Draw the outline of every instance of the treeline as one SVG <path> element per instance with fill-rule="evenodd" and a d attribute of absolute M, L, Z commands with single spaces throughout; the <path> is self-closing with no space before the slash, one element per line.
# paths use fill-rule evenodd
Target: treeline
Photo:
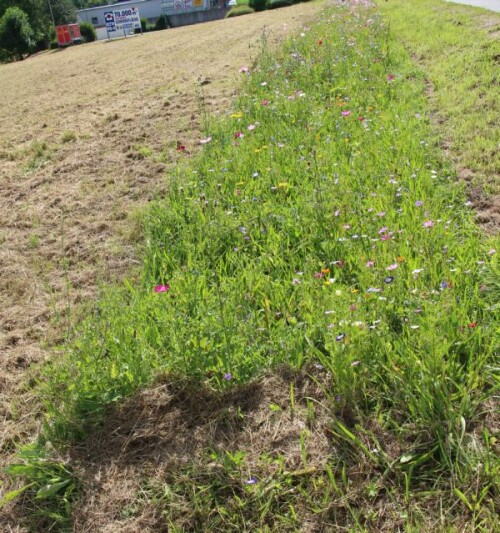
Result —
<path fill-rule="evenodd" d="M 72 0 L 0 0 L 0 61 L 5 62 L 19 60 L 35 52 L 48 48 L 55 37 L 53 22 L 57 25 L 76 21 L 76 7 Z"/>

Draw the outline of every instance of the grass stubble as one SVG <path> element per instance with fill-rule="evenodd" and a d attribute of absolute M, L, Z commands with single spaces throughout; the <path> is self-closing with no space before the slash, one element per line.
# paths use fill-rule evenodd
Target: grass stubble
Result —
<path fill-rule="evenodd" d="M 145 257 L 141 280 L 109 288 L 64 357 L 46 368 L 40 388 L 49 418 L 40 443 L 70 455 L 71 461 L 45 461 L 34 445 L 17 468 L 31 481 L 23 497 L 51 497 L 49 507 L 37 506 L 43 517 L 62 526 L 80 479 L 86 479 L 72 515 L 78 531 L 116 530 L 229 531 L 427 530 L 492 531 L 498 526 L 497 376 L 498 238 L 484 238 L 474 223 L 464 190 L 434 141 L 423 75 L 372 4 L 357 2 L 336 7 L 271 55 L 264 45 L 258 65 L 241 71 L 248 78 L 231 117 L 206 124 L 200 158 L 169 176 L 169 195 L 148 210 Z M 106 499 L 102 490 L 121 479 L 126 494 Z M 153 389 L 137 391 L 157 380 Z"/>

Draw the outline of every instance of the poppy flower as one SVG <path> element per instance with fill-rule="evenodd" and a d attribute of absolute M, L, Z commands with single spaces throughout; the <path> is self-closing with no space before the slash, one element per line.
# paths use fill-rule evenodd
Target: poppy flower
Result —
<path fill-rule="evenodd" d="M 471 329 L 473 329 L 477 326 L 478 322 L 476 321 L 476 322 L 471 323 L 467 326 Z"/>

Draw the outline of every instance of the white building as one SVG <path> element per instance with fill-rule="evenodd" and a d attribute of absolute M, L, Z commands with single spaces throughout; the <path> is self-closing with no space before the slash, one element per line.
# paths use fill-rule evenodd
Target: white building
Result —
<path fill-rule="evenodd" d="M 215 13 L 208 13 L 204 14 L 199 12 L 214 11 L 221 12 L 221 8 L 225 6 L 225 0 L 141 0 L 135 1 L 131 0 L 114 4 L 84 9 L 77 11 L 77 18 L 79 22 L 87 22 L 92 24 L 96 29 L 98 39 L 103 39 L 108 37 L 104 19 L 104 13 L 118 9 L 120 10 L 132 7 L 138 8 L 140 17 L 148 20 L 148 22 L 153 23 L 162 15 L 165 15 L 176 22 L 174 26 L 195 23 L 222 17 Z"/>

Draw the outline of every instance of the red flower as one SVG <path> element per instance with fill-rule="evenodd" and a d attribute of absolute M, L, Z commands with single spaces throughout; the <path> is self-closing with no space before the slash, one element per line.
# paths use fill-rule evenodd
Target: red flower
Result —
<path fill-rule="evenodd" d="M 476 322 L 471 323 L 467 326 L 471 329 L 474 329 L 477 325 L 477 320 Z"/>

